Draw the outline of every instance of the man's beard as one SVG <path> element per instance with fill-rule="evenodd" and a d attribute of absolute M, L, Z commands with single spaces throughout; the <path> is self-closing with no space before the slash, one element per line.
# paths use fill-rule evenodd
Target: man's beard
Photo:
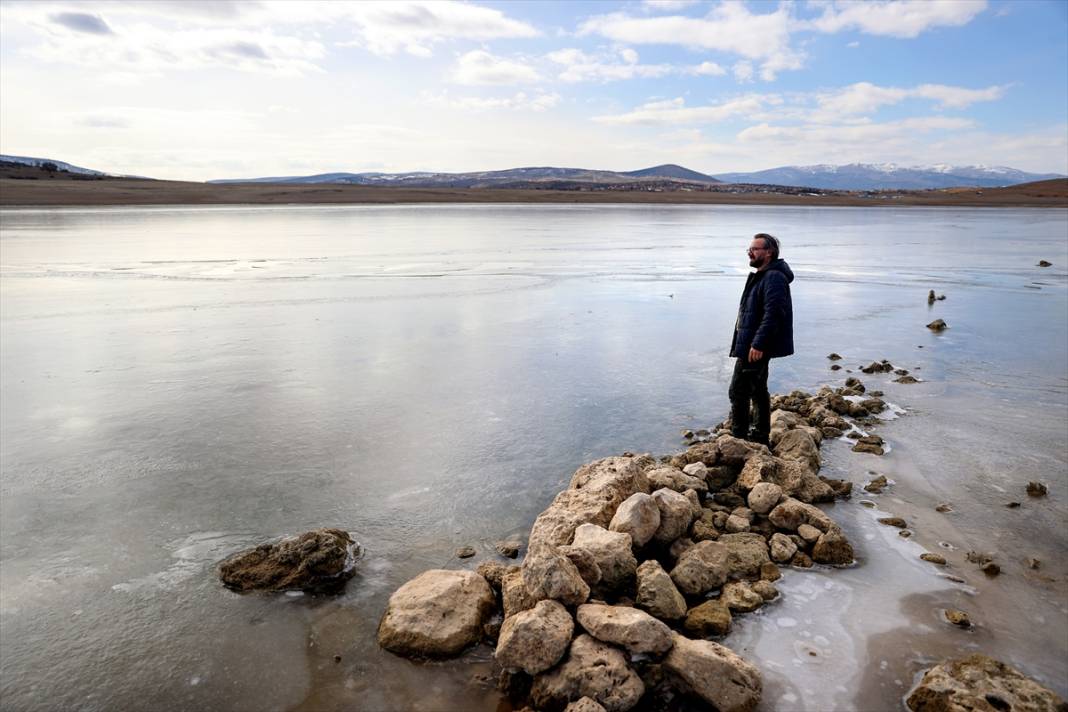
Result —
<path fill-rule="evenodd" d="M 762 266 L 763 262 L 763 258 L 757 259 L 759 258 L 751 258 L 749 262 L 749 266 L 754 268 L 758 268 Z"/>

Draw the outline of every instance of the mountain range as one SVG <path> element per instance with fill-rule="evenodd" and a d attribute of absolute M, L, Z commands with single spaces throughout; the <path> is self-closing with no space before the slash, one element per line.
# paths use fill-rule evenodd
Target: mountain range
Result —
<path fill-rule="evenodd" d="M 555 167 L 527 167 L 504 170 L 460 173 L 430 172 L 387 173 L 381 172 L 338 172 L 299 176 L 280 176 L 211 180 L 207 183 L 353 184 L 417 188 L 449 188 L 574 189 L 594 187 L 604 190 L 621 189 L 646 189 L 667 190 L 724 183 L 785 186 L 826 190 L 917 190 L 959 187 L 999 187 L 1065 177 L 1059 174 L 1037 174 L 1006 167 L 937 165 L 908 167 L 895 164 L 855 164 L 844 165 L 787 166 L 754 172 L 740 173 L 705 174 L 674 164 L 667 164 L 627 172 Z M 53 163 L 61 170 L 84 175 L 108 176 L 112 174 L 76 166 L 59 160 L 18 156 L 0 155 L 0 162 L 40 165 L 47 162 Z"/>

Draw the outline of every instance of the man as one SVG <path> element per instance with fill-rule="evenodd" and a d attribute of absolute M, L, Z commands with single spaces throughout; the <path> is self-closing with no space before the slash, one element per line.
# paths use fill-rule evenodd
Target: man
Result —
<path fill-rule="evenodd" d="M 770 432 L 770 397 L 767 384 L 770 358 L 793 355 L 792 304 L 789 284 L 793 281 L 794 275 L 785 261 L 779 258 L 780 242 L 770 234 L 760 233 L 755 235 L 748 249 L 749 263 L 756 271 L 749 274 L 741 298 L 730 353 L 736 360 L 729 392 L 731 404 L 732 435 L 767 445 Z M 750 401 L 754 407 L 756 421 L 750 431 Z"/>

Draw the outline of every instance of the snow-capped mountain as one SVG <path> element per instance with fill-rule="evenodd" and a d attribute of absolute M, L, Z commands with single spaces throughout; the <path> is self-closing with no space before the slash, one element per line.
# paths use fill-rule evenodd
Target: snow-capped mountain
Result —
<path fill-rule="evenodd" d="M 1063 177 L 1058 174 L 1037 174 L 1006 167 L 936 165 L 907 167 L 892 163 L 870 164 L 788 166 L 748 173 L 717 174 L 713 176 L 725 182 L 769 184 L 843 190 L 905 189 L 932 189 L 964 186 L 997 187 Z"/>
<path fill-rule="evenodd" d="M 107 173 L 70 164 L 66 162 L 48 158 L 29 157 L 0 154 L 0 162 L 14 163 L 32 166 L 42 166 L 47 163 L 54 164 L 59 170 L 77 174 L 99 176 L 103 177 L 112 175 Z"/>

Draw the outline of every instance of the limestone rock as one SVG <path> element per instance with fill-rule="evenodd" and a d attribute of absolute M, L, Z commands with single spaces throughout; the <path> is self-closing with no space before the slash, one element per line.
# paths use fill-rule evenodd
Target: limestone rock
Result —
<path fill-rule="evenodd" d="M 682 468 L 683 473 L 689 476 L 705 481 L 708 474 L 708 467 L 702 462 L 695 462 L 687 465 Z"/>
<path fill-rule="evenodd" d="M 795 532 L 801 524 L 808 524 L 822 531 L 827 531 L 834 525 L 833 521 L 817 507 L 792 498 L 786 497 L 767 515 L 771 522 L 781 529 Z"/>
<path fill-rule="evenodd" d="M 500 591 L 502 587 L 503 576 L 510 571 L 519 571 L 519 567 L 515 566 L 507 566 L 495 561 L 482 561 L 477 568 L 476 572 L 484 577 L 494 590 Z"/>
<path fill-rule="evenodd" d="M 482 576 L 470 571 L 428 570 L 403 585 L 391 596 L 378 630 L 378 642 L 384 648 L 402 656 L 439 657 L 455 655 L 480 639 L 484 621 L 495 608 L 494 595 L 487 581 Z"/>
<path fill-rule="evenodd" d="M 776 564 L 770 561 L 761 565 L 760 576 L 760 580 L 771 582 L 779 580 L 782 575 L 780 570 Z"/>
<path fill-rule="evenodd" d="M 783 563 L 790 561 L 797 551 L 797 545 L 788 537 L 780 533 L 775 533 L 769 541 L 770 547 L 770 556 L 773 561 Z"/>
<path fill-rule="evenodd" d="M 854 551 L 849 541 L 839 527 L 835 526 L 822 534 L 816 542 L 812 551 L 812 559 L 818 563 L 830 565 L 848 565 L 854 561 Z"/>
<path fill-rule="evenodd" d="M 817 443 L 807 431 L 800 429 L 794 429 L 784 433 L 775 447 L 774 454 L 784 460 L 791 460 L 801 463 L 813 474 L 820 470 L 820 457 Z"/>
<path fill-rule="evenodd" d="M 902 529 L 907 527 L 907 523 L 903 518 L 897 517 L 884 517 L 877 520 L 880 524 L 882 524 Z"/>
<path fill-rule="evenodd" d="M 707 485 L 704 479 L 685 474 L 683 470 L 669 466 L 651 469 L 646 472 L 650 487 L 654 489 L 667 488 L 683 494 L 688 488 L 701 493 L 707 492 Z"/>
<path fill-rule="evenodd" d="M 804 540 L 809 543 L 814 543 L 820 537 L 822 533 L 819 529 L 807 524 L 801 524 L 797 530 L 798 535 Z"/>
<path fill-rule="evenodd" d="M 944 613 L 946 620 L 953 625 L 963 628 L 971 628 L 971 622 L 968 614 L 963 611 L 955 609 L 946 609 Z"/>
<path fill-rule="evenodd" d="M 670 489 L 663 488 L 655 491 L 652 495 L 660 511 L 660 524 L 654 535 L 656 541 L 666 544 L 675 540 L 684 534 L 690 526 L 694 514 L 691 501 L 681 494 Z"/>
<path fill-rule="evenodd" d="M 946 559 L 943 557 L 937 554 L 926 552 L 920 555 L 921 559 L 937 565 L 946 565 Z"/>
<path fill-rule="evenodd" d="M 541 598 L 528 589 L 522 570 L 517 567 L 510 570 L 505 571 L 501 578 L 501 593 L 503 612 L 506 619 L 520 612 L 533 608 Z"/>
<path fill-rule="evenodd" d="M 675 567 L 670 573 L 670 577 L 680 591 L 688 595 L 700 595 L 720 586 L 726 581 L 729 573 L 729 551 L 727 546 L 717 541 L 704 541 L 696 544 L 680 556 Z"/>
<path fill-rule="evenodd" d="M 748 504 L 750 509 L 759 514 L 767 514 L 779 502 L 783 495 L 782 489 L 779 485 L 769 482 L 760 482 L 755 485 L 748 494 Z"/>
<path fill-rule="evenodd" d="M 470 558 L 476 555 L 477 551 L 473 547 L 469 546 L 465 546 L 458 548 L 455 552 L 455 556 L 462 559 L 466 558 Z"/>
<path fill-rule="evenodd" d="M 597 586 L 602 581 L 602 573 L 594 554 L 588 550 L 571 546 L 557 547 L 557 552 L 566 556 L 575 566 L 584 582 L 591 587 Z"/>
<path fill-rule="evenodd" d="M 584 633 L 575 638 L 565 661 L 556 667 L 535 677 L 530 694 L 535 707 L 539 709 L 557 709 L 572 701 L 587 697 L 598 703 L 608 712 L 622 712 L 634 706 L 644 693 L 644 685 L 640 677 L 629 667 L 625 654 L 619 649 L 601 642 Z"/>
<path fill-rule="evenodd" d="M 729 633 L 732 620 L 730 609 L 722 599 L 710 599 L 687 611 L 683 626 L 686 631 L 695 637 L 706 638 L 712 636 L 723 636 Z"/>
<path fill-rule="evenodd" d="M 500 541 L 495 544 L 495 550 L 501 555 L 513 559 L 517 558 L 522 545 L 522 542 L 515 540 L 507 540 L 503 541 Z"/>
<path fill-rule="evenodd" d="M 739 515 L 733 514 L 728 517 L 725 526 L 726 532 L 735 533 L 748 532 L 750 528 L 750 523 L 749 519 Z"/>
<path fill-rule="evenodd" d="M 926 325 L 928 329 L 938 332 L 942 331 L 948 327 L 945 321 L 941 319 L 937 319 L 933 321 Z"/>
<path fill-rule="evenodd" d="M 1066 702 L 1053 692 L 1023 675 L 1015 669 L 1001 662 L 980 654 L 974 654 L 967 657 L 947 661 L 929 670 L 905 701 L 912 712 L 1000 712 L 1008 710 L 1015 712 L 1063 712 Z"/>
<path fill-rule="evenodd" d="M 1046 496 L 1048 492 L 1048 489 L 1046 485 L 1040 482 L 1028 482 L 1026 489 L 1028 495 L 1034 497 L 1039 497 Z"/>
<path fill-rule="evenodd" d="M 600 570 L 601 576 L 600 585 L 609 589 L 615 589 L 633 580 L 637 566 L 637 562 L 632 551 L 632 537 L 626 533 L 610 531 L 593 524 L 583 524 L 576 529 L 573 544 L 569 547 L 559 547 L 560 552 L 575 549 L 588 551 Z"/>
<path fill-rule="evenodd" d="M 776 598 L 779 594 L 778 590 L 771 581 L 763 580 L 759 580 L 749 585 L 752 591 L 758 594 L 765 601 L 770 601 Z"/>
<path fill-rule="evenodd" d="M 524 611 L 505 620 L 501 628 L 495 654 L 497 662 L 505 668 L 521 669 L 531 676 L 553 667 L 563 656 L 568 649 L 574 629 L 574 622 L 570 614 L 559 602 L 544 599 L 531 610 Z"/>
<path fill-rule="evenodd" d="M 767 455 L 758 453 L 752 456 L 746 461 L 739 474 L 737 480 L 738 486 L 746 490 L 750 490 L 762 482 L 774 482 L 777 478 L 780 462 L 769 454 Z"/>
<path fill-rule="evenodd" d="M 759 577 L 762 565 L 769 562 L 769 554 L 767 545 L 764 539 L 760 534 L 752 533 L 737 533 L 721 536 L 718 542 L 726 546 L 728 555 L 727 562 L 727 578 L 755 578 Z"/>
<path fill-rule="evenodd" d="M 526 588 L 538 600 L 545 598 L 555 599 L 567 605 L 576 605 L 586 601 L 590 592 L 589 586 L 582 577 L 576 565 L 565 555 L 558 551 L 547 549 L 533 549 L 527 557 L 521 570 Z"/>
<path fill-rule="evenodd" d="M 354 573 L 356 560 L 360 553 L 360 547 L 345 531 L 338 529 L 318 529 L 293 537 L 288 537 L 271 544 L 264 544 L 232 555 L 218 565 L 218 575 L 225 586 L 240 592 L 298 590 L 313 592 L 338 592 Z"/>
<path fill-rule="evenodd" d="M 664 661 L 664 667 L 683 684 L 686 689 L 721 712 L 751 712 L 759 704 L 762 693 L 762 679 L 758 669 L 724 646 L 711 641 L 692 641 L 676 633 L 674 646 Z"/>
<path fill-rule="evenodd" d="M 718 455 L 717 462 L 711 464 L 722 464 L 740 468 L 752 455 L 763 453 L 771 454 L 765 446 L 727 435 L 719 438 L 715 442 Z"/>
<path fill-rule="evenodd" d="M 676 620 L 686 615 L 686 602 L 667 573 L 656 560 L 650 560 L 642 563 L 637 570 L 637 593 L 636 604 L 658 618 L 666 620 Z"/>
<path fill-rule="evenodd" d="M 648 653 L 655 654 L 666 652 L 673 645 L 671 629 L 667 625 L 645 612 L 629 606 L 613 606 L 597 604 L 583 604 L 577 608 L 576 617 L 580 625 L 596 639 L 623 647 L 632 654 Z"/>
<path fill-rule="evenodd" d="M 753 591 L 747 583 L 740 581 L 726 583 L 719 599 L 724 602 L 732 612 L 751 612 L 763 605 L 764 599 L 761 595 Z"/>
<path fill-rule="evenodd" d="M 604 707 L 589 697 L 583 697 L 571 703 L 564 709 L 564 712 L 606 712 Z"/>

